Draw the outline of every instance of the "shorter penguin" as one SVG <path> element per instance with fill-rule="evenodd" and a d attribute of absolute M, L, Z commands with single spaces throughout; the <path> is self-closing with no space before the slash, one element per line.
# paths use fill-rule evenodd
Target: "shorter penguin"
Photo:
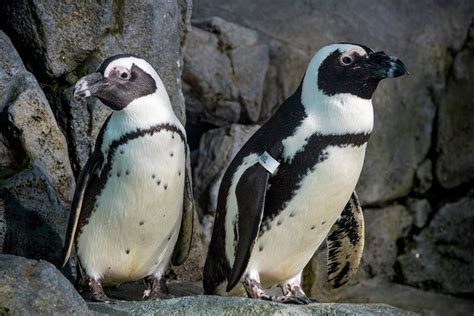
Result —
<path fill-rule="evenodd" d="M 318 51 L 311 61 L 302 82 L 296 92 L 283 103 L 272 117 L 252 136 L 235 157 L 227 169 L 220 186 L 215 223 L 204 270 L 203 284 L 206 294 L 235 295 L 246 291 L 249 297 L 287 303 L 307 304 L 313 301 L 302 291 L 301 278 L 303 270 L 323 241 L 327 240 L 329 283 L 334 287 L 339 287 L 346 283 L 357 269 L 362 255 L 364 240 L 364 225 L 362 212 L 355 190 L 363 164 L 367 142 L 373 127 L 373 111 L 371 98 L 379 82 L 384 78 L 401 76 L 407 72 L 399 59 L 357 44 L 342 43 L 327 46 Z M 264 289 L 278 285 L 283 295 L 271 296 Z"/>
<path fill-rule="evenodd" d="M 72 204 L 64 251 L 64 266 L 75 243 L 81 276 L 88 282 L 92 301 L 111 301 L 104 292 L 103 285 L 113 285 L 145 278 L 146 288 L 143 297 L 147 299 L 158 298 L 167 287 L 162 278 L 171 260 L 176 266 L 184 262 L 190 250 L 193 222 L 193 204 L 190 174 L 186 173 L 186 159 L 189 161 L 185 130 L 175 115 L 165 88 L 159 76 L 149 63 L 135 55 L 117 55 L 104 61 L 95 72 L 80 79 L 75 86 L 74 96 L 78 98 L 93 96 L 114 110 L 104 123 L 96 141 L 95 149 L 79 176 Z"/>

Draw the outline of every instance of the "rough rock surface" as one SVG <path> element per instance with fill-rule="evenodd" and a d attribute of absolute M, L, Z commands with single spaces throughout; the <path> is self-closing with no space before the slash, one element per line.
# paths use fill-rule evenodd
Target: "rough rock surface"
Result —
<path fill-rule="evenodd" d="M 89 311 L 86 303 L 72 285 L 51 263 L 41 260 L 38 261 L 10 255 L 0 255 L 0 314 L 5 315 L 92 315 L 93 313 Z"/>
<path fill-rule="evenodd" d="M 444 206 L 435 214 L 428 227 L 415 237 L 415 245 L 399 258 L 403 273 L 404 281 L 408 284 L 423 288 L 436 288 L 441 292 L 466 295 L 474 292 L 474 255 L 472 249 L 474 249 L 474 232 L 472 228 L 474 224 L 474 203 L 473 192 L 471 196 L 454 203 L 449 203 Z"/>
<path fill-rule="evenodd" d="M 441 98 L 441 102 L 439 108 L 438 142 L 437 147 L 439 154 L 436 164 L 436 174 L 441 185 L 447 188 L 452 188 L 458 185 L 466 183 L 474 179 L 474 143 L 472 140 L 474 136 L 473 120 L 474 114 L 474 108 L 473 104 L 474 96 L 474 91 L 472 87 L 474 80 L 474 25 L 472 25 L 469 32 L 469 36 L 463 48 L 455 56 L 452 67 L 450 80 Z"/>
<path fill-rule="evenodd" d="M 27 159 L 41 162 L 51 179 L 55 188 L 66 202 L 72 198 L 72 192 L 74 184 L 71 167 L 69 161 L 67 143 L 56 122 L 48 102 L 35 78 L 24 67 L 18 54 L 6 34 L 0 31 L 0 108 L 5 111 L 1 118 L 2 124 L 1 128 L 6 132 L 8 140 L 11 144 L 21 148 L 19 155 L 27 155 L 22 159 Z"/>
<path fill-rule="evenodd" d="M 283 59 L 291 59 L 300 50 L 311 56 L 321 47 L 329 43 L 345 41 L 359 42 L 398 56 L 405 61 L 411 76 L 381 83 L 373 101 L 375 110 L 375 129 L 369 144 L 365 166 L 359 186 L 359 195 L 364 203 L 376 204 L 401 197 L 409 193 L 412 187 L 416 169 L 425 158 L 431 145 L 431 138 L 435 107 L 430 90 L 443 89 L 446 83 L 446 76 L 450 62 L 449 50 L 459 51 L 464 43 L 474 7 L 469 1 L 457 1 L 455 5 L 420 1 L 415 4 L 391 3 L 369 3 L 347 2 L 336 9 L 333 3 L 317 2 L 305 2 L 294 5 L 294 1 L 284 0 L 249 3 L 245 1 L 204 0 L 194 4 L 193 19 L 198 20 L 217 15 L 227 20 L 259 31 L 264 36 L 290 48 L 282 51 Z M 289 91 L 294 91 L 304 73 L 307 63 L 299 63 L 280 76 L 294 85 Z M 279 65 L 274 62 L 281 53 L 273 49 L 270 63 L 278 69 Z M 417 43 L 417 47 L 426 47 L 426 49 L 413 49 L 413 43 Z M 268 92 L 282 87 L 267 88 Z M 428 27 L 419 29 L 420 23 Z M 361 28 L 368 23 L 371 27 L 365 27 Z"/>
<path fill-rule="evenodd" d="M 474 302 L 470 300 L 424 291 L 408 286 L 392 283 L 374 278 L 375 279 L 365 280 L 352 287 L 345 287 L 334 293 L 330 301 L 340 301 L 354 303 L 383 303 L 419 313 L 423 315 L 437 316 L 454 315 L 470 315 L 474 309 Z"/>
<path fill-rule="evenodd" d="M 200 120 L 219 125 L 238 122 L 243 114 L 244 118 L 253 122 L 257 122 L 260 116 L 265 76 L 268 67 L 269 53 L 268 47 L 259 40 L 257 32 L 225 21 L 215 16 L 192 27 L 187 39 L 187 46 L 184 57 L 184 64 L 183 79 L 189 87 L 186 92 L 188 97 L 187 105 L 191 120 Z"/>
<path fill-rule="evenodd" d="M 399 315 L 417 315 L 414 313 L 395 308 L 391 306 L 382 304 L 314 304 L 303 306 L 288 305 L 245 298 L 210 296 L 196 296 L 194 297 L 181 297 L 168 300 L 145 302 L 127 302 L 116 304 L 104 304 L 90 303 L 89 308 L 94 311 L 110 315 L 131 315 L 144 314 L 165 315 L 169 314 L 182 315 L 317 315 L 340 314 L 363 315 L 378 315 L 382 314 Z"/>
<path fill-rule="evenodd" d="M 195 199 L 202 215 L 202 208 L 212 213 L 216 211 L 218 190 L 224 174 L 228 166 L 234 157 L 243 145 L 255 132 L 260 127 L 257 125 L 245 125 L 233 124 L 230 126 L 211 130 L 203 135 L 200 144 L 199 155 L 197 159 L 197 164 L 194 170 L 194 175 L 195 183 L 194 187 Z"/>
<path fill-rule="evenodd" d="M 4 181 L 0 187 L 0 222 L 4 227 L 4 234 L 0 233 L 0 252 L 38 259 L 45 259 L 56 264 L 60 256 L 65 234 L 68 217 L 68 213 L 61 202 L 49 178 L 44 172 L 42 166 L 33 165 Z"/>

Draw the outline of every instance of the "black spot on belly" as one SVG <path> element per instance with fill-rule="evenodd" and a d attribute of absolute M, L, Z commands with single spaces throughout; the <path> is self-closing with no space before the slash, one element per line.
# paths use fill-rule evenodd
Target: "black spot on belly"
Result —
<path fill-rule="evenodd" d="M 179 171 L 178 174 L 178 176 L 181 176 L 181 171 Z"/>
<path fill-rule="evenodd" d="M 277 221 L 277 226 L 280 226 L 281 225 L 283 221 L 280 219 Z"/>
<path fill-rule="evenodd" d="M 126 170 L 126 175 L 129 175 L 130 173 L 130 171 L 128 170 Z"/>
<path fill-rule="evenodd" d="M 323 221 L 322 220 L 321 225 L 324 225 L 326 222 L 327 221 Z"/>
<path fill-rule="evenodd" d="M 171 137 L 173 140 L 175 138 L 174 133 L 173 133 Z"/>
<path fill-rule="evenodd" d="M 155 179 L 156 176 L 154 175 L 156 174 L 152 174 L 152 179 Z"/>
<path fill-rule="evenodd" d="M 158 187 L 161 183 L 161 181 L 159 179 L 157 182 Z"/>
<path fill-rule="evenodd" d="M 131 250 L 127 249 L 125 251 L 127 255 L 131 252 L 129 251 Z"/>
<path fill-rule="evenodd" d="M 312 230 L 314 230 L 316 226 L 312 226 L 311 229 Z"/>
<path fill-rule="evenodd" d="M 166 183 L 164 186 L 165 191 L 166 190 L 167 190 L 168 185 Z"/>
<path fill-rule="evenodd" d="M 172 151 L 170 154 L 170 157 L 173 157 L 174 155 Z"/>
<path fill-rule="evenodd" d="M 259 251 L 262 252 L 264 248 L 263 249 L 263 245 L 259 245 Z"/>
<path fill-rule="evenodd" d="M 169 235 L 167 239 L 169 241 L 171 239 L 172 235 Z"/>
<path fill-rule="evenodd" d="M 120 154 L 124 154 L 124 151 L 122 150 L 120 150 Z"/>
<path fill-rule="evenodd" d="M 295 211 L 294 211 L 290 213 L 289 216 L 290 217 L 294 217 L 295 215 Z"/>
<path fill-rule="evenodd" d="M 140 227 L 141 226 L 145 223 L 142 219 L 140 222 L 139 222 Z"/>
<path fill-rule="evenodd" d="M 121 173 L 119 172 L 117 172 L 117 177 L 120 177 L 121 175 Z"/>

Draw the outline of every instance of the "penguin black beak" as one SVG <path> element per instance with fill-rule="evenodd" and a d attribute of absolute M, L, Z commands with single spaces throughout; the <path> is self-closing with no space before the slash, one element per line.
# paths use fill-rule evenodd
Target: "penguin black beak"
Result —
<path fill-rule="evenodd" d="M 409 74 L 404 64 L 401 60 L 396 57 L 386 55 L 383 51 L 369 54 L 366 66 L 370 73 L 373 78 L 380 80 L 386 78 L 393 78 Z"/>
<path fill-rule="evenodd" d="M 95 72 L 81 78 L 76 84 L 74 90 L 73 94 L 75 98 L 79 99 L 97 95 L 100 92 L 106 87 L 108 86 L 108 83 L 101 73 Z"/>

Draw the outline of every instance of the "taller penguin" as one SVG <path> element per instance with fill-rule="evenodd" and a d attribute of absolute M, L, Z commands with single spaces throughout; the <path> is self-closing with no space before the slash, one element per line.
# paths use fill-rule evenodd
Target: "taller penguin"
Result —
<path fill-rule="evenodd" d="M 371 98 L 379 82 L 384 78 L 401 76 L 407 72 L 401 61 L 382 52 L 376 52 L 362 45 L 341 43 L 323 47 L 311 60 L 303 80 L 296 92 L 284 102 L 270 120 L 261 127 L 242 148 L 230 164 L 220 186 L 215 223 L 204 270 L 204 289 L 207 294 L 232 295 L 246 291 L 249 297 L 288 303 L 304 304 L 312 302 L 301 289 L 301 275 L 303 269 L 326 237 L 328 246 L 328 268 L 330 284 L 335 287 L 343 285 L 358 268 L 363 248 L 363 216 L 357 196 L 354 190 L 362 169 L 367 142 L 373 127 L 373 111 Z M 282 295 L 270 296 L 263 289 L 277 285 L 282 289 Z"/>
<path fill-rule="evenodd" d="M 186 161 L 188 153 L 184 128 L 175 115 L 165 88 L 159 76 L 149 63 L 133 55 L 117 55 L 104 61 L 97 71 L 80 79 L 75 86 L 74 96 L 79 98 L 91 96 L 96 97 L 113 110 L 103 126 L 96 141 L 95 149 L 79 176 L 73 200 L 65 247 L 63 265 L 67 262 L 74 244 L 76 245 L 77 255 L 82 277 L 87 280 L 94 301 L 110 301 L 101 286 L 107 284 L 111 285 L 145 278 L 146 288 L 143 298 L 157 298 L 166 287 L 161 279 L 171 261 L 176 265 L 183 263 L 189 252 L 192 233 L 193 209 L 190 175 L 186 171 Z"/>

